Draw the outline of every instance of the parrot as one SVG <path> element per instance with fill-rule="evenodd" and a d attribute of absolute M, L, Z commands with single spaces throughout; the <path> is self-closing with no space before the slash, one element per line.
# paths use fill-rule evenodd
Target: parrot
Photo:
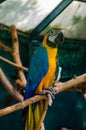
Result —
<path fill-rule="evenodd" d="M 24 96 L 24 100 L 25 100 L 32 97 L 36 94 L 40 94 L 44 89 L 45 91 L 51 86 L 53 86 L 56 78 L 56 74 L 58 66 L 58 57 L 57 59 L 58 51 L 58 45 L 63 44 L 64 40 L 64 34 L 62 29 L 54 28 L 53 28 L 47 33 L 46 33 L 43 39 L 42 43 L 34 52 L 32 56 L 30 61 L 28 73 L 26 86 Z M 28 111 L 26 117 L 26 119 L 25 130 L 35 130 L 36 126 L 40 119 L 43 109 L 43 101 L 38 101 L 40 102 L 35 103 L 35 105 L 33 104 L 28 106 Z"/>

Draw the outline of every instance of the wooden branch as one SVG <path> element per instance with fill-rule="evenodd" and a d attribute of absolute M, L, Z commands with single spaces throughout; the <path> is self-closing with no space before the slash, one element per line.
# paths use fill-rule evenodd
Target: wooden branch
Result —
<path fill-rule="evenodd" d="M 37 95 L 35 96 L 20 103 L 20 102 L 16 104 L 6 108 L 0 110 L 0 117 L 10 113 L 18 110 L 23 109 L 27 106 L 34 103 L 47 98 L 45 97 L 47 96 L 42 95 L 44 96 Z"/>
<path fill-rule="evenodd" d="M 18 103 L 9 107 L 5 108 L 0 110 L 0 117 L 10 113 L 16 111 L 20 109 L 22 109 L 29 105 L 34 103 L 40 100 L 46 99 L 46 96 L 45 95 L 41 96 L 43 95 L 37 95 L 20 103 Z M 56 94 L 65 90 L 67 90 L 74 87 L 74 86 L 78 87 L 76 86 L 82 83 L 86 82 L 86 74 L 82 74 L 84 75 L 81 75 L 77 77 L 74 79 L 72 79 L 62 84 L 60 84 L 62 85 L 58 87 L 58 84 L 55 88 L 54 86 L 55 95 Z"/>
<path fill-rule="evenodd" d="M 8 47 L 5 45 L 0 41 L 0 49 L 1 49 L 7 52 L 12 53 L 12 49 Z"/>
<path fill-rule="evenodd" d="M 58 87 L 58 84 L 54 89 L 55 93 L 58 93 L 72 88 L 77 88 L 79 84 L 86 83 L 86 73 L 84 74 L 79 76 L 68 81 L 62 84 Z"/>
<path fill-rule="evenodd" d="M 25 86 L 24 82 L 23 82 L 19 79 L 16 80 L 16 85 L 22 86 L 21 87 L 21 88 L 25 88 Z"/>
<path fill-rule="evenodd" d="M 10 27 L 11 31 L 12 39 L 13 48 L 13 52 L 12 55 L 15 63 L 22 67 L 22 64 L 20 59 L 19 50 L 19 45 L 17 33 L 15 25 L 11 25 L 11 29 Z M 22 81 L 25 87 L 26 84 L 26 80 L 25 76 L 23 72 L 23 70 L 18 70 L 18 76 L 21 82 Z"/>
<path fill-rule="evenodd" d="M 18 101 L 23 101 L 23 96 L 16 91 L 12 85 L 8 80 L 5 75 L 1 69 L 0 67 L 0 81 L 3 85 L 10 95 Z"/>
<path fill-rule="evenodd" d="M 19 69 L 21 69 L 27 72 L 28 70 L 28 68 L 21 66 L 20 66 L 17 64 L 1 56 L 0 55 L 0 60 L 1 60 L 15 67 Z"/>

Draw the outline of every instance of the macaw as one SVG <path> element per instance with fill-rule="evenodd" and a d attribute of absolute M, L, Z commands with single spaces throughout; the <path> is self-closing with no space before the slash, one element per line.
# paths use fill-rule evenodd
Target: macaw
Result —
<path fill-rule="evenodd" d="M 64 39 L 64 37 L 63 30 L 60 30 L 56 28 L 54 28 L 50 30 L 49 33 L 46 34 L 43 40 L 42 45 L 39 46 L 34 53 L 31 59 L 30 66 L 29 64 L 29 69 L 27 78 L 26 91 L 25 89 L 24 99 L 30 98 L 31 97 L 42 92 L 42 91 L 47 89 L 54 84 L 56 76 L 56 72 L 58 64 L 57 54 L 58 52 L 58 45 L 63 43 Z M 34 105 L 29 105 L 28 112 L 26 120 L 25 130 L 34 130 L 36 126 L 40 119 L 41 113 L 43 109 L 43 102 L 40 101 L 38 104 L 37 102 L 35 108 Z"/>

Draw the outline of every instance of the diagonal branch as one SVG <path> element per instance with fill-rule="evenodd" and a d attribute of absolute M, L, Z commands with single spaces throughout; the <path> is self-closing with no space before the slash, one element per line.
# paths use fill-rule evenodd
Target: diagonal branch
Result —
<path fill-rule="evenodd" d="M 0 55 L 0 60 L 1 60 L 15 67 L 23 70 L 27 72 L 28 70 L 28 68 L 21 66 L 20 66 L 17 64 L 1 56 Z"/>
<path fill-rule="evenodd" d="M 57 94 L 58 93 L 66 90 L 77 89 L 80 84 L 80 88 L 81 87 L 86 87 L 86 78 L 86 73 L 84 74 L 83 74 L 72 79 L 62 84 L 58 87 L 58 83 L 57 85 L 54 89 L 55 93 Z M 85 85 L 81 86 L 81 84 L 85 84 Z M 86 89 L 86 88 L 85 88 L 85 89 Z"/>
<path fill-rule="evenodd" d="M 23 96 L 16 91 L 12 85 L 8 80 L 5 75 L 1 69 L 0 67 L 0 81 L 6 89 L 10 95 L 16 99 L 18 101 L 23 101 Z"/>
<path fill-rule="evenodd" d="M 0 117 L 10 113 L 16 111 L 20 109 L 22 109 L 29 105 L 39 101 L 40 100 L 46 99 L 46 96 L 45 95 L 41 96 L 43 95 L 37 95 L 20 103 L 18 103 L 9 107 L 5 108 L 0 110 Z M 58 84 L 55 88 L 54 86 L 54 89 L 56 95 L 58 93 L 72 88 L 75 87 L 77 88 L 78 85 L 84 83 L 86 84 L 86 74 L 82 74 L 84 75 L 81 75 L 75 78 L 63 83 L 58 87 Z"/>
<path fill-rule="evenodd" d="M 0 41 L 0 49 L 1 49 L 7 52 L 12 53 L 12 49 L 8 47 L 5 45 Z"/>

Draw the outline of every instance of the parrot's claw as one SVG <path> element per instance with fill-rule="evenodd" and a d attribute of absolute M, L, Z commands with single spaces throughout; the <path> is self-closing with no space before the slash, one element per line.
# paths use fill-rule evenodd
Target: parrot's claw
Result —
<path fill-rule="evenodd" d="M 52 99 L 56 98 L 55 97 L 55 95 L 53 87 L 49 87 L 49 88 L 42 90 L 42 94 L 50 94 Z"/>
<path fill-rule="evenodd" d="M 53 102 L 53 100 L 55 97 L 55 95 L 53 87 L 49 87 L 48 89 L 42 90 L 43 95 L 44 94 L 48 94 L 47 95 L 49 101 L 48 105 L 49 103 L 49 106 L 51 106 Z"/>
<path fill-rule="evenodd" d="M 51 106 L 53 102 L 53 100 L 55 97 L 54 89 L 51 87 L 47 88 L 49 89 L 42 90 L 42 94 L 47 94 L 47 95 L 49 102 L 49 106 Z"/>
<path fill-rule="evenodd" d="M 50 107 L 51 106 L 53 102 L 53 100 L 55 97 L 55 95 L 53 87 L 48 87 L 50 88 L 44 89 L 40 92 L 35 94 L 40 95 L 47 95 L 49 102 Z"/>

